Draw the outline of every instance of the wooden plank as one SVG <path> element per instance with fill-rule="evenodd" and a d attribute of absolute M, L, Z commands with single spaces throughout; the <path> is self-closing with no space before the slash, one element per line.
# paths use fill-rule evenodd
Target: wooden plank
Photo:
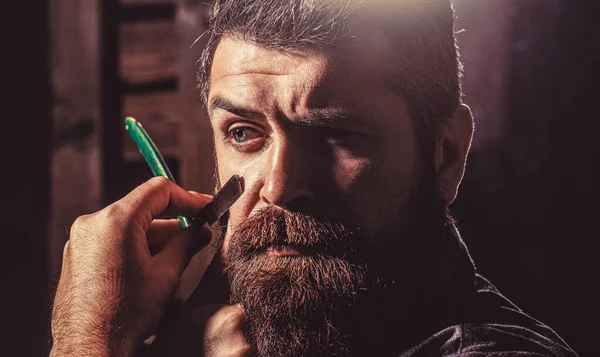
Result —
<path fill-rule="evenodd" d="M 208 12 L 210 8 L 203 0 L 178 0 L 177 20 L 180 37 L 180 45 L 178 55 L 180 59 L 179 65 L 180 91 L 181 98 L 180 102 L 181 114 L 185 121 L 180 127 L 180 140 L 181 144 L 180 165 L 181 183 L 186 189 L 209 193 L 213 193 L 213 174 L 214 170 L 212 130 L 209 123 L 206 111 L 199 101 L 196 85 L 195 65 L 206 42 L 204 37 L 190 49 L 191 44 L 207 29 Z M 204 249 L 193 258 L 181 278 L 181 283 L 176 295 L 183 300 L 187 299 L 196 287 L 212 257 L 212 249 Z"/>
<path fill-rule="evenodd" d="M 49 256 L 50 274 L 55 275 L 59 272 L 62 253 L 62 248 L 68 237 L 67 233 L 73 221 L 80 215 L 98 210 L 101 201 L 100 160 L 100 132 L 101 127 L 100 114 L 100 0 L 84 0 L 69 2 L 58 0 L 50 0 L 50 10 L 51 85 L 53 94 L 52 133 L 54 146 L 50 154 L 52 163 L 51 172 L 52 177 Z"/>
<path fill-rule="evenodd" d="M 179 153 L 179 141 L 181 118 L 181 114 L 179 108 L 179 93 L 158 93 L 147 95 L 128 95 L 124 97 L 123 104 L 123 112 L 124 116 L 132 116 L 138 120 L 144 127 L 160 151 L 164 156 L 171 156 L 176 157 Z M 126 132 L 123 131 L 124 139 L 124 157 L 126 161 L 139 161 L 143 159 L 137 148 Z"/>
<path fill-rule="evenodd" d="M 131 83 L 146 82 L 171 78 L 178 76 L 178 59 L 180 43 L 175 23 L 171 21 L 155 21 L 151 22 L 125 23 L 120 24 L 120 74 L 122 79 Z"/>
<path fill-rule="evenodd" d="M 214 167 L 213 156 L 213 144 L 212 129 L 209 122 L 206 110 L 199 100 L 199 93 L 196 87 L 196 63 L 206 43 L 206 35 L 191 48 L 190 47 L 200 35 L 206 31 L 208 24 L 207 20 L 210 7 L 203 0 L 180 0 L 177 17 L 180 39 L 179 56 L 180 106 L 182 118 L 187 118 L 181 127 L 180 136 L 182 151 L 180 156 L 183 182 L 187 188 L 203 192 L 212 192 Z"/>

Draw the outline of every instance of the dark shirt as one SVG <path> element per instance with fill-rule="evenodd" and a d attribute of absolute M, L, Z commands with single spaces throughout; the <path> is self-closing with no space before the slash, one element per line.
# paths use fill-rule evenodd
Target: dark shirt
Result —
<path fill-rule="evenodd" d="M 446 315 L 438 319 L 434 318 L 428 319 L 427 324 L 440 327 L 435 331 L 427 332 L 416 337 L 415 341 L 420 341 L 399 356 L 404 357 L 459 357 L 498 357 L 521 356 L 570 357 L 577 355 L 562 338 L 557 335 L 552 329 L 526 314 L 504 296 L 486 279 L 477 273 L 474 263 L 464 243 L 456 226 L 450 224 L 444 251 L 446 264 L 439 271 L 452 271 L 447 278 L 443 278 L 445 287 L 434 301 L 434 305 L 443 305 L 436 315 Z"/>
<path fill-rule="evenodd" d="M 401 357 L 431 357 L 435 356 L 454 357 L 497 357 L 520 356 L 576 356 L 575 352 L 549 327 L 527 315 L 502 295 L 498 291 L 492 284 L 480 275 L 476 275 L 474 288 L 476 293 L 460 323 L 443 329 L 401 354 Z"/>

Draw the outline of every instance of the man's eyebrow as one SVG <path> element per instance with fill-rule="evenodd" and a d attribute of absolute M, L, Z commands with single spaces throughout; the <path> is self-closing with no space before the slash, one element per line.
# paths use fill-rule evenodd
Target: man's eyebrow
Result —
<path fill-rule="evenodd" d="M 370 121 L 365 121 L 355 110 L 331 108 L 327 108 L 325 109 L 321 109 L 313 110 L 306 115 L 304 115 L 293 118 L 294 123 L 310 127 L 347 127 L 360 129 L 363 128 L 372 128 L 373 126 Z"/>
<path fill-rule="evenodd" d="M 264 114 L 256 110 L 251 109 L 234 103 L 222 97 L 216 96 L 210 101 L 208 109 L 209 114 L 211 114 L 216 110 L 221 109 L 241 117 L 249 118 L 262 117 L 264 116 Z"/>

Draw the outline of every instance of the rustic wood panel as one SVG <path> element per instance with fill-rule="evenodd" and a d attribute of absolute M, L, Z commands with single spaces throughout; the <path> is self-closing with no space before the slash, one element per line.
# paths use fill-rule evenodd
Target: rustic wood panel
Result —
<path fill-rule="evenodd" d="M 164 156 L 177 156 L 179 153 L 179 142 L 181 118 L 181 114 L 179 109 L 180 95 L 176 93 L 162 93 L 147 95 L 128 95 L 124 97 L 123 104 L 123 112 L 124 116 L 132 116 L 138 120 L 144 127 L 160 151 Z M 124 150 L 124 156 L 126 160 L 133 161 L 144 160 L 137 148 L 126 132 L 123 130 Z"/>
<path fill-rule="evenodd" d="M 180 42 L 175 22 L 169 21 L 155 21 L 151 22 L 130 22 L 120 24 L 120 70 L 121 78 L 131 83 L 161 80 L 177 77 L 178 73 L 178 57 L 180 53 Z"/>
<path fill-rule="evenodd" d="M 185 120 L 185 126 L 182 126 L 180 132 L 181 144 L 185 149 L 180 156 L 183 181 L 187 188 L 203 192 L 212 192 L 214 187 L 212 178 L 214 169 L 213 154 L 213 137 L 206 110 L 199 99 L 199 93 L 196 87 L 196 63 L 206 43 L 206 36 L 204 36 L 190 48 L 197 38 L 206 31 L 208 24 L 208 13 L 210 8 L 204 0 L 179 0 L 177 19 L 180 37 L 179 58 L 179 78 L 181 98 L 180 105 L 182 116 Z"/>
<path fill-rule="evenodd" d="M 51 85 L 53 94 L 52 133 L 53 148 L 51 153 L 52 171 L 50 234 L 49 254 L 50 274 L 54 275 L 59 271 L 62 254 L 62 248 L 68 238 L 67 231 L 77 216 L 97 210 L 101 202 L 100 159 L 100 47 L 100 0 L 84 0 L 68 2 L 60 0 L 50 0 Z"/>

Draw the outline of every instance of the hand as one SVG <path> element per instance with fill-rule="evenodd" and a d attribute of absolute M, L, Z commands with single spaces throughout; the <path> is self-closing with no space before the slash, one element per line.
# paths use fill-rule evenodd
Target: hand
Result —
<path fill-rule="evenodd" d="M 243 313 L 239 305 L 211 305 L 203 307 L 185 310 L 181 311 L 177 318 L 170 323 L 157 337 L 145 357 L 176 356 L 185 357 L 189 356 L 218 357 L 247 357 L 254 356 L 255 351 L 246 339 L 243 330 Z"/>
<path fill-rule="evenodd" d="M 65 246 L 61 276 L 59 281 L 52 313 L 52 328 L 53 344 L 51 356 L 131 356 L 143 341 L 158 324 L 170 299 L 176 288 L 181 274 L 193 255 L 210 241 L 211 233 L 207 227 L 194 227 L 190 229 L 180 229 L 178 219 L 155 219 L 160 215 L 193 217 L 210 201 L 210 196 L 190 193 L 165 178 L 156 177 L 141 185 L 125 197 L 98 212 L 77 218 L 71 229 L 70 239 Z"/>
<path fill-rule="evenodd" d="M 202 317 L 208 317 L 204 326 L 204 336 L 203 340 L 204 344 L 203 353 L 204 357 L 248 357 L 254 355 L 254 350 L 247 341 L 243 332 L 243 313 L 240 305 L 222 305 L 202 308 L 197 310 L 194 315 L 201 321 Z"/>

